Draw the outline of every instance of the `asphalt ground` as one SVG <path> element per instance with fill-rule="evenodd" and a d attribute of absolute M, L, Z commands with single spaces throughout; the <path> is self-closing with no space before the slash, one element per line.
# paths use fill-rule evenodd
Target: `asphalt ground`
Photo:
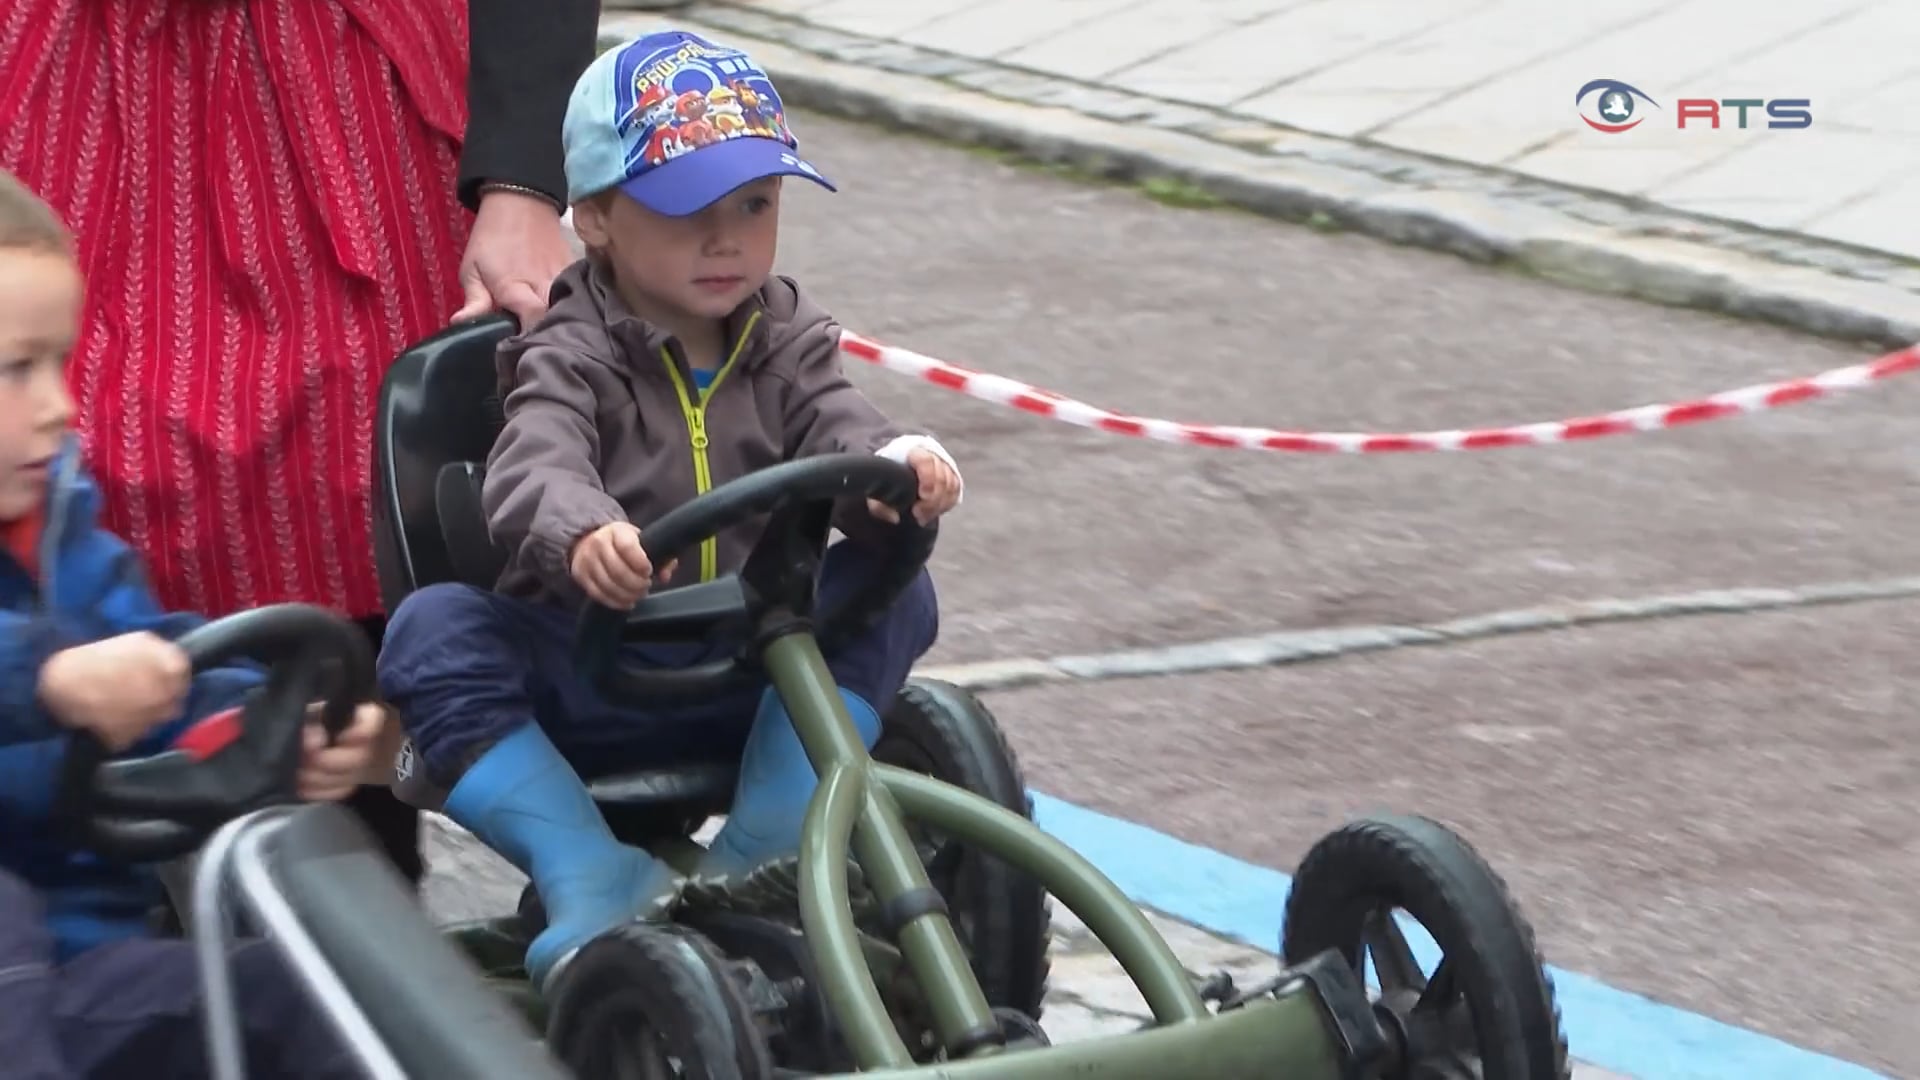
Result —
<path fill-rule="evenodd" d="M 1037 789 L 1266 865 L 1289 870 L 1313 839 L 1348 816 L 1381 809 L 1430 813 L 1461 829 L 1511 881 L 1553 962 L 1674 1004 L 1901 1075 L 1920 1075 L 1920 1034 L 1893 1019 L 1920 1003 L 1920 927 L 1914 731 L 1920 601 L 1657 621 L 1373 654 L 1288 668 L 991 692 Z M 937 431 L 966 472 L 967 501 L 945 524 L 934 566 L 944 612 L 932 664 L 1159 646 L 1246 633 L 1439 620 L 1559 601 L 1914 575 L 1920 519 L 1920 376 L 1769 414 L 1563 446 L 1443 454 L 1330 457 L 1179 447 L 1078 430 L 850 362 L 853 376 L 885 409 Z M 1714 317 L 1578 292 L 1421 251 L 1195 208 L 813 115 L 796 122 L 803 150 L 842 190 L 789 186 L 780 265 L 859 333 L 1139 415 L 1300 429 L 1419 430 L 1543 420 L 1681 398 L 1861 361 L 1861 350 Z"/>

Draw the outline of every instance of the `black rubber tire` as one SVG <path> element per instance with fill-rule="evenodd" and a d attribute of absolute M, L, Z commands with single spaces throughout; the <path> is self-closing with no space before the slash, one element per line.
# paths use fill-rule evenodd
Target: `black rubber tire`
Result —
<path fill-rule="evenodd" d="M 1327 949 L 1336 949 L 1355 970 L 1364 974 L 1363 926 L 1371 914 L 1403 909 L 1424 927 L 1447 956 L 1472 1012 L 1484 1080 L 1570 1080 L 1571 1071 L 1566 1040 L 1552 984 L 1537 949 L 1534 931 L 1513 902 L 1503 880 L 1463 839 L 1446 827 L 1425 817 L 1389 815 L 1354 821 L 1325 836 L 1302 858 L 1287 901 L 1281 947 L 1284 962 L 1295 965 Z"/>
<path fill-rule="evenodd" d="M 646 1028 L 656 1032 L 666 1053 L 679 1059 L 684 1080 L 770 1080 L 774 1075 L 773 1057 L 746 1001 L 717 950 L 700 935 L 681 926 L 626 924 L 588 943 L 560 972 L 548 1001 L 547 1047 L 578 1080 L 612 1080 L 619 1075 L 610 1069 L 606 1054 L 614 1033 L 629 1035 Z"/>
<path fill-rule="evenodd" d="M 1036 879 L 973 848 L 962 848 L 951 883 L 942 890 L 988 1004 L 1040 1019 L 1050 976 L 1051 916 L 1048 895 Z M 887 711 L 873 757 L 878 761 L 926 774 L 985 797 L 1014 812 L 1032 819 L 1032 801 L 1016 756 L 992 714 L 970 691 L 946 681 L 914 677 L 904 686 Z"/>

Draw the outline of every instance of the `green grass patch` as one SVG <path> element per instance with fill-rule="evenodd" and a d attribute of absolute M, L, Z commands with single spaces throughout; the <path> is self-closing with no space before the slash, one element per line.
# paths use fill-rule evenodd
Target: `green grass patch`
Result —
<path fill-rule="evenodd" d="M 1162 205 L 1186 209 L 1220 209 L 1229 205 L 1225 200 L 1193 183 L 1173 177 L 1149 177 L 1139 182 L 1136 186 L 1145 196 Z"/>

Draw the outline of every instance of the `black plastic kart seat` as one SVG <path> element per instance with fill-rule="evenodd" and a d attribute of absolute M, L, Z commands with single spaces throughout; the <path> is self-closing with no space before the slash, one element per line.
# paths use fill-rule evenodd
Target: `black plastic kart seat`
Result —
<path fill-rule="evenodd" d="M 504 565 L 506 554 L 489 536 L 479 494 L 486 461 L 504 421 L 494 364 L 497 345 L 516 331 L 511 317 L 493 315 L 449 327 L 415 344 L 397 358 L 383 381 L 374 432 L 376 442 L 373 540 L 384 604 L 390 613 L 414 590 L 439 582 L 462 582 L 491 589 Z M 738 761 L 697 761 L 615 775 L 588 777 L 593 795 L 611 817 L 623 811 L 657 811 L 684 803 L 692 813 L 722 810 L 731 799 L 738 770 Z"/>

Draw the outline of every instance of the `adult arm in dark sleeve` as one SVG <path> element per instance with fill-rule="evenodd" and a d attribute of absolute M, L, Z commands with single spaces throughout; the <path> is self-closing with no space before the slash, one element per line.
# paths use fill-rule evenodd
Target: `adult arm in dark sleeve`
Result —
<path fill-rule="evenodd" d="M 527 187 L 548 195 L 560 206 L 566 202 L 561 135 L 566 106 L 576 81 L 595 56 L 600 0 L 469 0 L 469 116 L 458 183 L 459 200 L 470 210 L 478 210 L 480 184 L 491 181 Z"/>

